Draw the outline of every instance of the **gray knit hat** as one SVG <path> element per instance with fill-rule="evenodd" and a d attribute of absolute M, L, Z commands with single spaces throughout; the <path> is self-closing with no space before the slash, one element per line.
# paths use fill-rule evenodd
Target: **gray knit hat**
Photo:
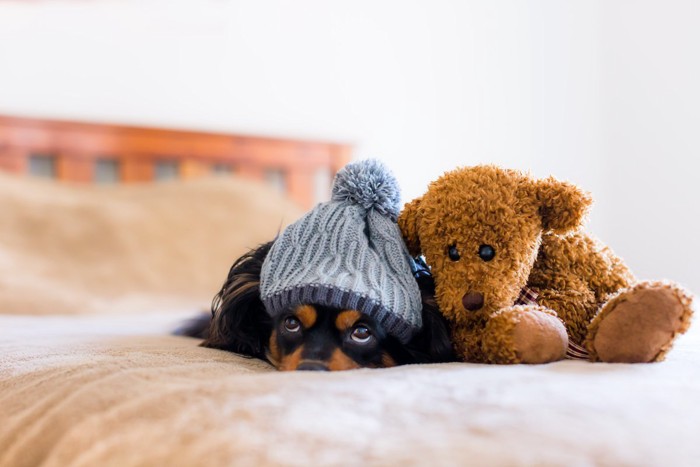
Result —
<path fill-rule="evenodd" d="M 389 333 L 405 344 L 421 328 L 421 294 L 411 270 L 411 259 L 396 222 L 399 211 L 400 192 L 396 180 L 385 166 L 374 160 L 366 160 L 347 165 L 337 173 L 333 184 L 331 201 L 318 205 L 299 220 L 285 229 L 274 243 L 262 266 L 260 287 L 262 300 L 269 314 L 274 317 L 300 304 L 313 304 L 356 310 L 371 316 Z"/>

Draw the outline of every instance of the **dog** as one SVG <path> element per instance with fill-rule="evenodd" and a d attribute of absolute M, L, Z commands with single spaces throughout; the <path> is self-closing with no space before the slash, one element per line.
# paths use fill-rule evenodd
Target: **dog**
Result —
<path fill-rule="evenodd" d="M 455 360 L 446 321 L 438 311 L 434 295 L 434 283 L 427 267 L 418 259 L 414 276 L 421 291 L 423 328 L 405 345 L 386 332 L 378 322 L 371 317 L 356 310 L 320 306 L 309 303 L 298 305 L 273 318 L 267 313 L 260 296 L 260 279 L 263 263 L 274 242 L 270 241 L 249 251 L 234 262 L 222 287 L 212 302 L 211 315 L 197 319 L 184 327 L 177 334 L 203 338 L 202 346 L 229 351 L 245 356 L 265 360 L 281 371 L 332 371 L 362 368 L 383 368 L 406 364 L 447 362 Z"/>

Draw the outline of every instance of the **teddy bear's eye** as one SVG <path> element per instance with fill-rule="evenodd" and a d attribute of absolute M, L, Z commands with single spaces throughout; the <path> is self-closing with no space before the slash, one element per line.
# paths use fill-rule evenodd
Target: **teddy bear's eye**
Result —
<path fill-rule="evenodd" d="M 448 254 L 449 258 L 453 261 L 457 261 L 460 259 L 460 255 L 456 245 L 452 245 L 448 247 Z"/>
<path fill-rule="evenodd" d="M 492 246 L 488 245 L 481 245 L 479 248 L 479 255 L 482 260 L 487 262 L 492 260 L 495 256 L 496 253 L 494 248 Z"/>

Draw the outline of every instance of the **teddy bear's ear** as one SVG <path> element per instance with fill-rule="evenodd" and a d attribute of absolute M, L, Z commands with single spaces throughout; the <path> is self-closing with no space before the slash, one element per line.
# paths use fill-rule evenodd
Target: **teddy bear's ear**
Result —
<path fill-rule="evenodd" d="M 552 177 L 535 182 L 535 190 L 539 213 L 542 219 L 543 230 L 557 233 L 565 233 L 581 226 L 592 202 L 591 196 L 575 185 L 557 180 Z"/>
<path fill-rule="evenodd" d="M 423 198 L 417 198 L 405 205 L 398 218 L 398 224 L 405 242 L 408 248 L 409 252 L 412 256 L 417 256 L 421 254 L 421 250 L 420 241 L 418 233 L 418 223 L 421 200 Z"/>

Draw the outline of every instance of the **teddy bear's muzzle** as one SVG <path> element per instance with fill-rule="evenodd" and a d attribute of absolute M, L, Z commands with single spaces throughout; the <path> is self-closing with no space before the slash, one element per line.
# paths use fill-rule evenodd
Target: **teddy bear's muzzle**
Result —
<path fill-rule="evenodd" d="M 467 293 L 462 297 L 462 301 L 463 307 L 467 310 L 472 311 L 476 311 L 482 308 L 484 304 L 484 297 L 482 293 L 470 292 L 472 293 Z"/>

